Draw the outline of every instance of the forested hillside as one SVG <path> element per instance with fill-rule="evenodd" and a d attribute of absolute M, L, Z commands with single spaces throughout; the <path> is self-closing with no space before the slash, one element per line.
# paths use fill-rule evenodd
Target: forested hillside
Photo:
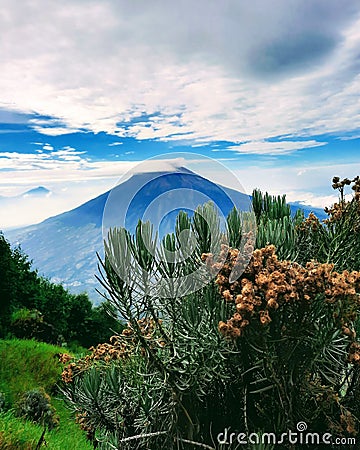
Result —
<path fill-rule="evenodd" d="M 41 341 L 58 344 L 67 343 L 88 347 L 107 340 L 113 333 L 122 330 L 119 322 L 111 318 L 107 312 L 110 308 L 109 304 L 105 302 L 94 308 L 86 293 L 75 295 L 70 293 L 60 285 L 55 284 L 37 274 L 28 258 L 19 248 L 12 248 L 9 242 L 0 233 L 0 338 L 12 336 L 23 338 L 34 338 Z"/>

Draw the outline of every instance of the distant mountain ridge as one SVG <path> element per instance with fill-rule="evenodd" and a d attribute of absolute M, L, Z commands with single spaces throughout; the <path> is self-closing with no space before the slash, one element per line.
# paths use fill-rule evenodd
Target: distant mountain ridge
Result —
<path fill-rule="evenodd" d="M 37 197 L 46 196 L 53 193 L 50 190 L 43 186 L 38 186 L 34 188 L 32 188 L 20 194 L 19 194 L 11 196 L 0 196 L 0 199 L 5 201 L 6 200 L 12 200 L 16 199 L 25 198 L 29 196 L 35 196 Z"/>
<path fill-rule="evenodd" d="M 169 232 L 179 209 L 192 210 L 200 203 L 211 199 L 226 216 L 235 204 L 245 210 L 250 201 L 249 196 L 240 192 L 220 186 L 184 168 L 180 168 L 175 172 L 154 172 L 135 174 L 123 183 L 93 199 L 65 213 L 49 218 L 38 224 L 6 232 L 6 236 L 12 244 L 18 243 L 34 262 L 34 267 L 38 268 L 40 273 L 63 285 L 75 293 L 87 290 L 94 301 L 98 301 L 99 297 L 95 290 L 99 286 L 94 276 L 97 272 L 97 263 L 96 252 L 103 254 L 102 224 L 106 228 L 124 225 L 124 213 L 126 209 L 125 226 L 133 232 L 140 216 L 160 227 L 160 234 Z M 306 215 L 311 211 L 324 218 L 325 214 L 321 209 L 302 207 Z M 291 205 L 292 214 L 299 209 L 299 205 Z M 167 215 L 163 217 L 169 210 L 173 212 Z M 174 205 L 180 207 L 174 209 Z M 153 205 L 152 209 L 147 207 Z"/>
<path fill-rule="evenodd" d="M 0 196 L 0 230 L 5 231 L 13 230 L 20 227 L 25 227 L 44 219 L 49 215 L 49 211 L 56 211 L 57 202 L 53 200 L 59 197 L 44 186 L 37 186 L 24 192 L 13 195 Z"/>
<path fill-rule="evenodd" d="M 51 194 L 51 191 L 47 189 L 48 188 L 42 186 L 38 186 L 38 187 L 31 189 L 20 195 L 21 197 L 36 196 L 45 196 Z"/>

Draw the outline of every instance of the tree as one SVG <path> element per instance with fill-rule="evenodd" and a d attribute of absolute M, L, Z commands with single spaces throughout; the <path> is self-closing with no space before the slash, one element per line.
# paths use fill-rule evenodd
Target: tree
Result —
<path fill-rule="evenodd" d="M 9 244 L 2 234 L 0 234 L 0 296 L 1 300 L 0 305 L 0 337 L 5 335 L 8 326 L 10 322 L 11 315 L 15 302 L 15 279 L 16 269 L 14 261 L 12 257 L 12 252 Z"/>
<path fill-rule="evenodd" d="M 18 337 L 27 338 L 33 338 L 47 342 L 56 343 L 65 342 L 69 343 L 73 341 L 84 347 L 95 345 L 102 341 L 109 339 L 113 332 L 121 332 L 121 327 L 118 321 L 110 316 L 111 307 L 105 303 L 98 307 L 94 307 L 86 293 L 75 295 L 66 290 L 62 285 L 56 284 L 45 278 L 38 275 L 37 271 L 32 269 L 32 263 L 19 247 L 12 249 L 9 242 L 0 233 L 0 338 L 12 333 Z"/>
<path fill-rule="evenodd" d="M 95 346 L 100 343 L 108 342 L 112 335 L 120 335 L 125 327 L 125 325 L 122 320 L 117 316 L 115 308 L 108 301 L 104 301 L 97 306 L 92 308 L 90 319 L 87 326 L 88 330 L 86 335 L 82 336 L 81 340 L 86 347 Z"/>

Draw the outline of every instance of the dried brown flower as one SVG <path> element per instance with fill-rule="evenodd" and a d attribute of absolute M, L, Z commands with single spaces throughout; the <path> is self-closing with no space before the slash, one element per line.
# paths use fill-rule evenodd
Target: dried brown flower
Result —
<path fill-rule="evenodd" d="M 353 305 L 341 319 L 350 323 L 354 318 L 356 308 L 360 301 L 360 272 L 354 272 L 335 273 L 333 264 L 321 264 L 314 261 L 308 262 L 305 267 L 289 261 L 280 261 L 277 257 L 274 246 L 270 245 L 264 248 L 255 250 L 248 267 L 236 284 L 229 282 L 229 276 L 234 264 L 234 249 L 229 249 L 225 262 L 216 279 L 219 291 L 225 301 L 229 303 L 233 302 L 235 307 L 234 315 L 228 321 L 219 323 L 219 330 L 223 335 L 232 339 L 242 336 L 245 328 L 258 319 L 262 325 L 270 324 L 272 314 L 287 304 L 300 303 L 305 307 L 320 296 L 324 302 L 333 304 L 341 301 L 345 298 Z M 355 337 L 354 330 L 344 325 L 343 332 L 351 338 Z M 238 328 L 241 332 L 234 332 L 233 328 Z M 353 361 L 358 356 L 351 356 Z"/>

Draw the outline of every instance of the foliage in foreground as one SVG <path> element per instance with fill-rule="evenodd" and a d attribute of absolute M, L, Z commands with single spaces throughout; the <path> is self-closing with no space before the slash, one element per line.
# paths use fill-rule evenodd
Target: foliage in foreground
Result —
<path fill-rule="evenodd" d="M 209 205 L 198 209 L 192 219 L 180 213 L 175 234 L 166 237 L 159 252 L 181 250 L 183 230 L 192 231 L 196 243 L 192 257 L 178 260 L 155 256 L 156 242 L 150 224 L 139 223 L 135 236 L 122 229 L 110 232 L 103 268 L 104 281 L 111 304 L 128 322 L 128 327 L 110 343 L 97 346 L 88 357 L 70 363 L 63 372 L 64 392 L 90 438 L 102 448 L 142 449 L 217 448 L 217 435 L 228 428 L 235 432 L 273 432 L 279 435 L 295 428 L 298 422 L 306 422 L 309 432 L 329 432 L 336 436 L 353 436 L 359 432 L 360 406 L 360 344 L 356 339 L 360 321 L 359 224 L 359 179 L 353 179 L 355 195 L 349 203 L 340 198 L 339 205 L 329 210 L 329 220 L 323 225 L 312 215 L 306 220 L 299 214 L 292 218 L 284 200 L 254 195 L 254 209 L 258 226 L 255 250 L 253 237 L 245 226 L 249 217 L 233 211 L 228 219 L 228 246 L 223 231 L 213 225 L 219 223 L 215 210 Z M 212 275 L 215 281 L 188 295 L 176 295 L 180 280 L 197 268 L 197 277 Z M 208 220 L 219 247 L 210 248 Z M 335 189 L 350 184 L 334 180 Z M 154 279 L 160 281 L 157 291 L 152 284 Z M 250 253 L 252 257 L 250 264 L 245 263 Z"/>
<path fill-rule="evenodd" d="M 59 423 L 59 418 L 54 407 L 52 406 L 50 397 L 43 388 L 29 390 L 23 394 L 17 402 L 15 411 L 17 416 L 22 418 L 39 424 L 43 426 L 45 430 L 47 429 L 51 430 L 57 427 Z"/>
<path fill-rule="evenodd" d="M 44 388 L 46 392 L 50 394 L 54 392 L 62 370 L 62 366 L 58 361 L 57 354 L 62 353 L 64 348 L 34 341 L 29 341 L 17 339 L 11 340 L 0 340 L 0 392 L 5 394 L 6 403 L 12 404 L 16 402 L 22 394 L 33 389 L 40 387 Z"/>
<path fill-rule="evenodd" d="M 34 450 L 43 432 L 43 427 L 30 421 L 26 421 L 15 416 L 12 411 L 0 413 L 0 448 L 4 450 Z M 89 450 L 93 447 L 86 441 L 84 434 L 75 423 L 70 413 L 64 406 L 62 400 L 53 400 L 53 403 L 60 417 L 59 426 L 55 429 L 48 431 L 45 435 L 42 448 L 46 448 L 50 450 L 62 450 L 66 449 L 77 450 Z"/>
<path fill-rule="evenodd" d="M 69 410 L 65 408 L 63 399 L 55 398 L 57 394 L 57 387 L 63 366 L 59 361 L 58 354 L 64 352 L 63 348 L 39 342 L 13 339 L 15 340 L 0 340 L 0 448 L 8 450 L 34 450 L 43 437 L 42 444 L 51 450 L 61 450 L 65 449 L 84 450 L 91 447 L 86 441 L 85 435 L 79 428 Z"/>

